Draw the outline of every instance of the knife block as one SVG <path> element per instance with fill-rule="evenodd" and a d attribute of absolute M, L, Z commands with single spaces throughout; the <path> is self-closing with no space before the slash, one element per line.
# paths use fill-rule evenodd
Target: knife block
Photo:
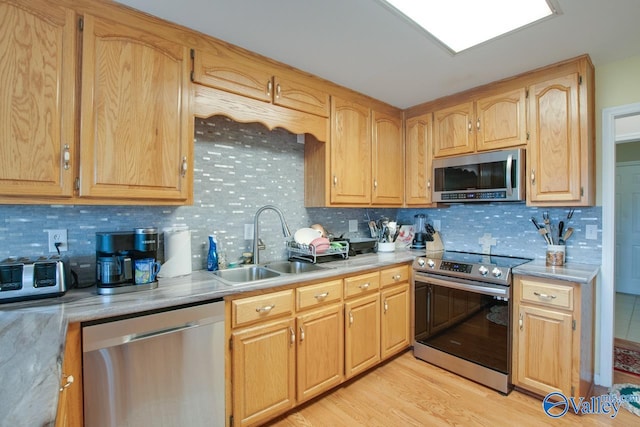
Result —
<path fill-rule="evenodd" d="M 443 244 L 440 236 L 439 232 L 435 232 L 432 236 L 433 237 L 433 241 L 427 241 L 426 244 L 426 252 L 440 252 L 444 250 Z"/>

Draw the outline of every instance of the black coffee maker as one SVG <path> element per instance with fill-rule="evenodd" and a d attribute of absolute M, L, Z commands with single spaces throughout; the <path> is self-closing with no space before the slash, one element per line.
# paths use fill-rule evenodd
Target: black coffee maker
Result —
<path fill-rule="evenodd" d="M 155 278 L 147 283 L 136 283 L 136 261 L 149 260 L 153 263 L 157 263 L 158 233 L 156 228 L 152 227 L 138 228 L 132 231 L 96 232 L 96 277 L 97 293 L 101 295 L 108 295 L 156 288 L 158 284 Z"/>

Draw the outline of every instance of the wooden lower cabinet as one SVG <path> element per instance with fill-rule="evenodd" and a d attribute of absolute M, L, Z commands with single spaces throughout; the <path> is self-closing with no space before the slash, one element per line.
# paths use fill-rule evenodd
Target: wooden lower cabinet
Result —
<path fill-rule="evenodd" d="M 297 398 L 299 403 L 307 400 L 341 383 L 343 378 L 344 355 L 343 336 L 343 308 L 341 303 L 299 315 L 296 319 L 297 331 Z"/>
<path fill-rule="evenodd" d="M 381 293 L 381 359 L 385 359 L 408 347 L 410 343 L 410 291 L 409 282 L 380 291 Z"/>
<path fill-rule="evenodd" d="M 283 320 L 236 331 L 231 334 L 232 348 L 232 388 L 234 425 L 244 426 L 257 425 L 295 406 L 295 342 L 295 320 L 288 318 Z"/>
<path fill-rule="evenodd" d="M 378 292 L 345 302 L 345 372 L 346 378 L 350 378 L 377 364 L 380 360 L 380 296 Z"/>
<path fill-rule="evenodd" d="M 568 397 L 588 397 L 593 384 L 594 358 L 594 344 L 593 311 L 595 304 L 593 283 L 578 283 L 533 277 L 514 275 L 513 320 L 514 329 L 513 348 L 513 382 L 515 386 L 541 396 L 557 391 Z"/>
<path fill-rule="evenodd" d="M 83 399 L 82 376 L 82 362 L 81 329 L 79 323 L 73 323 L 68 325 L 62 368 L 61 388 L 59 397 L 56 421 L 56 427 L 79 427 L 83 426 Z"/>

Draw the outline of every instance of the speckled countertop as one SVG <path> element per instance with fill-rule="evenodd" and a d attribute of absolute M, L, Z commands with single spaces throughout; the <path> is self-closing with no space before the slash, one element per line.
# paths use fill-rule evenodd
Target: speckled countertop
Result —
<path fill-rule="evenodd" d="M 584 284 L 588 283 L 596 277 L 600 269 L 599 265 L 582 264 L 568 263 L 563 266 L 547 266 L 545 260 L 535 260 L 514 268 L 512 271 L 513 274 L 534 276 L 544 278 L 569 281 Z"/>
<path fill-rule="evenodd" d="M 404 250 L 390 253 L 360 255 L 344 260 L 322 264 L 325 269 L 302 274 L 284 274 L 275 278 L 231 286 L 219 281 L 208 271 L 195 271 L 187 276 L 160 280 L 157 289 L 109 296 L 97 296 L 95 288 L 72 290 L 59 298 L 6 304 L 0 305 L 0 373 L 3 395 L 0 413 L 1 425 L 22 426 L 46 426 L 55 424 L 62 362 L 67 325 L 71 322 L 82 322 L 213 300 L 229 295 L 342 275 L 404 262 L 410 262 L 419 253 Z"/>
<path fill-rule="evenodd" d="M 5 392 L 0 410 L 0 417 L 6 425 L 19 426 L 42 426 L 55 424 L 63 352 L 67 326 L 71 322 L 83 322 L 218 299 L 229 295 L 333 277 L 410 261 L 422 252 L 402 250 L 391 253 L 359 255 L 346 260 L 321 264 L 326 269 L 302 274 L 294 274 L 232 286 L 219 281 L 206 271 L 196 271 L 187 276 L 169 279 L 161 279 L 157 289 L 110 296 L 98 296 L 94 288 L 71 290 L 64 297 L 0 305 L 0 374 Z M 587 283 L 599 272 L 599 266 L 573 264 L 554 268 L 534 261 L 516 268 L 514 273 Z"/>

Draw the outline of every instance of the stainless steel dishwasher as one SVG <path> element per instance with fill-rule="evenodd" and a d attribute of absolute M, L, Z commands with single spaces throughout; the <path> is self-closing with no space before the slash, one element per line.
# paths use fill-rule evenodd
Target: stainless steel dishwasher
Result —
<path fill-rule="evenodd" d="M 115 427 L 132 426 L 225 426 L 224 408 L 224 303 L 220 300 L 215 302 L 181 308 L 96 324 L 83 327 L 84 416 L 86 427 L 105 426 Z"/>

